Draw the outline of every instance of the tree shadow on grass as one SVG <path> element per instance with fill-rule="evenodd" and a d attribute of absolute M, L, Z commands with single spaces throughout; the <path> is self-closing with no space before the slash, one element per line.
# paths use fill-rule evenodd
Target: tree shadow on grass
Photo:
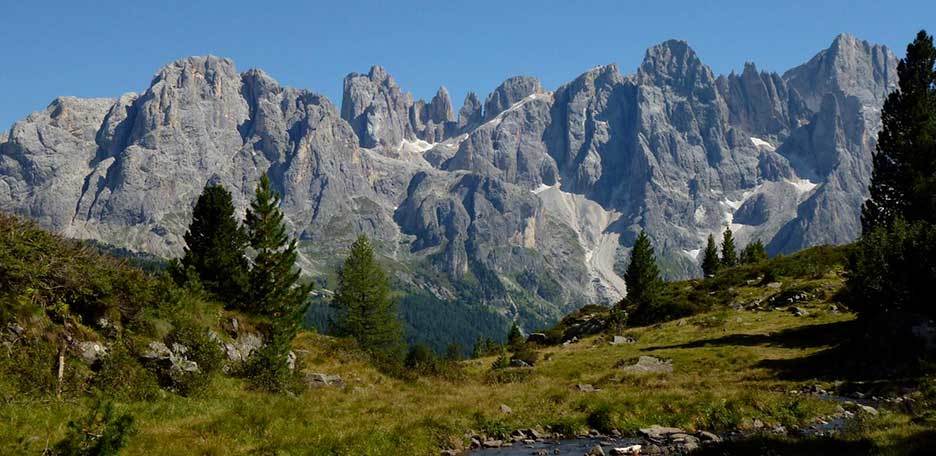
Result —
<path fill-rule="evenodd" d="M 699 340 L 682 344 L 651 347 L 643 349 L 647 351 L 669 349 L 697 348 L 709 346 L 769 346 L 789 348 L 798 348 L 821 347 L 835 345 L 849 338 L 849 334 L 853 334 L 860 329 L 856 320 L 801 326 L 766 334 L 733 334 L 715 338 Z"/>
<path fill-rule="evenodd" d="M 912 341 L 888 338 L 886 343 L 866 337 L 866 327 L 858 320 L 836 322 L 801 326 L 766 334 L 734 334 L 680 344 L 644 348 L 644 351 L 672 349 L 687 349 L 707 347 L 730 346 L 797 348 L 823 348 L 818 351 L 803 357 L 786 359 L 763 359 L 756 366 L 774 371 L 778 378 L 795 381 L 816 380 L 833 380 L 866 381 L 892 379 L 896 376 L 912 376 L 916 374 L 912 357 L 907 356 L 915 351 Z"/>

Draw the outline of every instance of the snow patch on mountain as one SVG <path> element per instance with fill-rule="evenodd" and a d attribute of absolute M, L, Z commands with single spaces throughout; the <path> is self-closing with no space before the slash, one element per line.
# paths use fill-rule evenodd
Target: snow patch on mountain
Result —
<path fill-rule="evenodd" d="M 762 139 L 754 137 L 751 137 L 750 139 L 753 145 L 758 148 L 770 151 L 775 151 L 775 147 L 768 142 Z"/>

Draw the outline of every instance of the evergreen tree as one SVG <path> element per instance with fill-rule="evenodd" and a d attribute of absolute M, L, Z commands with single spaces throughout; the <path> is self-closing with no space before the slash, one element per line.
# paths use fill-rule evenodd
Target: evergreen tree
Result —
<path fill-rule="evenodd" d="M 866 201 L 862 209 L 863 232 L 869 233 L 876 227 L 889 226 L 898 216 L 908 221 L 936 222 L 936 69 L 936 50 L 933 43 L 933 37 L 921 30 L 913 41 L 907 48 L 906 57 L 899 62 L 897 70 L 899 88 L 889 95 L 884 104 L 881 116 L 882 128 L 878 134 L 877 151 L 873 158 L 873 173 L 870 188 L 870 199 Z"/>
<path fill-rule="evenodd" d="M 708 236 L 707 244 L 701 266 L 703 271 L 704 277 L 714 277 L 720 265 L 720 261 L 718 255 L 718 251 L 713 234 Z"/>
<path fill-rule="evenodd" d="M 521 346 L 525 341 L 525 340 L 519 327 L 516 322 L 513 322 L 511 327 L 508 333 L 507 342 L 510 347 L 514 349 Z"/>
<path fill-rule="evenodd" d="M 189 229 L 183 236 L 186 244 L 181 262 L 182 270 L 177 272 L 176 277 L 184 279 L 186 270 L 190 268 L 197 274 L 204 288 L 222 300 L 231 308 L 240 304 L 246 287 L 248 262 L 245 253 L 247 245 L 247 235 L 234 216 L 234 208 L 230 194 L 222 185 L 206 185 L 198 199 L 194 208 Z"/>
<path fill-rule="evenodd" d="M 339 271 L 337 290 L 333 300 L 335 318 L 333 326 L 337 334 L 352 337 L 366 350 L 383 361 L 394 362 L 400 360 L 402 353 L 402 331 L 397 315 L 395 303 L 391 299 L 388 278 L 374 257 L 373 249 L 366 236 L 361 235 L 352 245 L 350 252 Z"/>
<path fill-rule="evenodd" d="M 288 237 L 279 204 L 280 197 L 271 187 L 269 179 L 265 174 L 257 186 L 254 198 L 246 215 L 246 222 L 251 247 L 255 250 L 256 256 L 249 274 L 250 284 L 248 309 L 269 319 L 270 326 L 267 344 L 260 350 L 256 361 L 265 387 L 272 390 L 284 389 L 290 373 L 288 362 L 292 342 L 299 330 L 302 317 L 308 305 L 308 296 L 311 290 L 311 284 L 303 285 L 299 283 L 300 272 L 295 266 L 297 255 L 297 241 Z"/>
<path fill-rule="evenodd" d="M 729 226 L 726 226 L 724 233 L 722 245 L 722 254 L 720 262 L 721 267 L 732 267 L 737 265 L 738 260 L 733 237 L 733 234 Z"/>
<path fill-rule="evenodd" d="M 758 239 L 746 246 L 742 251 L 740 257 L 740 262 L 743 264 L 750 264 L 759 262 L 767 259 L 768 258 L 765 247 L 762 242 Z"/>
<path fill-rule="evenodd" d="M 445 361 L 458 361 L 462 360 L 463 356 L 462 351 L 462 347 L 457 343 L 451 343 L 446 347 Z"/>
<path fill-rule="evenodd" d="M 656 304 L 662 285 L 658 267 L 656 263 L 655 254 L 649 238 L 645 232 L 641 232 L 637 238 L 631 254 L 631 259 L 624 277 L 627 289 L 626 301 L 636 308 L 636 313 L 643 313 Z"/>

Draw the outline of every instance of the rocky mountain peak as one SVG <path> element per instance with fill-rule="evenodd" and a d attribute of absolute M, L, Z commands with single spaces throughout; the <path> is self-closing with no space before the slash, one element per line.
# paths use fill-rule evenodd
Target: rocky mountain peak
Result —
<path fill-rule="evenodd" d="M 676 89 L 690 89 L 695 87 L 714 83 L 715 78 L 710 68 L 703 64 L 694 51 L 685 40 L 669 40 L 651 47 L 647 50 L 643 61 L 638 70 L 638 81 L 643 84 L 649 84 L 661 87 L 670 87 Z"/>
<path fill-rule="evenodd" d="M 487 98 L 484 104 L 484 109 L 483 116 L 485 121 L 493 118 L 502 112 L 508 109 L 514 104 L 532 94 L 542 93 L 543 89 L 539 80 L 533 77 L 527 76 L 514 76 L 506 80 L 497 87 Z"/>
<path fill-rule="evenodd" d="M 458 122 L 458 128 L 462 130 L 471 126 L 480 124 L 482 120 L 482 105 L 477 95 L 473 92 L 469 92 L 466 96 L 462 106 L 459 111 Z"/>
<path fill-rule="evenodd" d="M 897 58 L 886 46 L 876 45 L 847 34 L 839 34 L 828 48 L 820 52 L 806 63 L 786 72 L 782 77 L 800 93 L 811 110 L 816 111 L 821 107 L 823 94 L 832 91 L 844 95 L 857 97 L 862 105 L 879 108 L 887 94 L 896 88 L 897 81 L 896 68 Z"/>
<path fill-rule="evenodd" d="M 437 92 L 429 103 L 429 119 L 438 123 L 443 122 L 454 121 L 455 117 L 453 111 L 452 104 L 447 89 L 441 85 Z"/>

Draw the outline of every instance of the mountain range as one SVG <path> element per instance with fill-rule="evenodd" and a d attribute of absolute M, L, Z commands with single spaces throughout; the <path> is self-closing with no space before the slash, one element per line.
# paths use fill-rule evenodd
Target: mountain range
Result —
<path fill-rule="evenodd" d="M 530 76 L 511 77 L 484 98 L 470 92 L 457 112 L 444 86 L 430 101 L 415 100 L 380 66 L 346 76 L 340 108 L 315 92 L 285 87 L 259 69 L 238 72 L 232 60 L 210 56 L 185 58 L 160 68 L 145 91 L 108 99 L 61 97 L 0 133 L 0 210 L 25 216 L 66 235 L 167 257 L 180 256 L 193 203 L 206 183 L 221 182 L 232 192 L 236 207 L 243 211 L 260 176 L 266 172 L 283 197 L 282 208 L 301 245 L 300 265 L 328 291 L 334 270 L 353 239 L 361 233 L 372 238 L 406 298 L 401 305 L 412 331 L 446 328 L 466 341 L 517 320 L 530 330 L 586 304 L 612 304 L 626 293 L 622 276 L 631 244 L 642 229 L 651 236 L 662 271 L 670 278 L 700 276 L 699 256 L 708 236 L 730 226 L 741 246 L 760 238 L 771 254 L 788 253 L 813 245 L 852 242 L 860 232 L 860 207 L 866 196 L 882 103 L 897 82 L 895 55 L 886 48 L 842 34 L 809 61 L 782 74 L 764 72 L 748 62 L 741 73 L 717 76 L 684 41 L 670 40 L 649 48 L 636 73 L 624 75 L 615 64 L 595 67 L 551 92 Z"/>

